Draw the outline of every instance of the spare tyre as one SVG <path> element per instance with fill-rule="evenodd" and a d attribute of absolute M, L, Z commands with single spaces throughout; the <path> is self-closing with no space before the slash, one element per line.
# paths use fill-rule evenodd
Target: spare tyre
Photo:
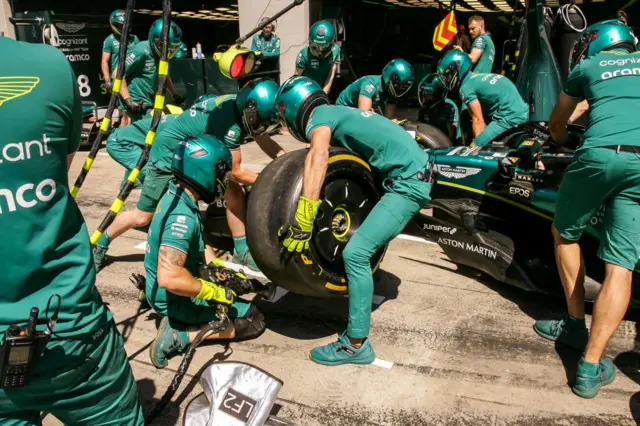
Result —
<path fill-rule="evenodd" d="M 338 296 L 347 292 L 347 282 L 341 253 L 349 240 L 366 218 L 381 196 L 373 177 L 370 166 L 360 157 L 351 151 L 339 148 L 331 148 L 327 173 L 320 196 L 322 202 L 315 221 L 309 251 L 305 253 L 289 253 L 283 246 L 278 234 L 279 229 L 288 221 L 293 221 L 302 189 L 304 164 L 308 150 L 304 149 L 291 152 L 274 160 L 262 171 L 253 187 L 247 208 L 246 222 L 248 246 L 258 267 L 274 283 L 296 294 L 320 297 Z M 371 259 L 372 270 L 376 270 L 382 260 L 386 249 L 386 244 Z"/>
<path fill-rule="evenodd" d="M 404 129 L 413 136 L 418 144 L 424 149 L 449 147 L 452 146 L 451 140 L 439 129 L 431 125 L 419 122 L 408 122 L 403 125 Z"/>

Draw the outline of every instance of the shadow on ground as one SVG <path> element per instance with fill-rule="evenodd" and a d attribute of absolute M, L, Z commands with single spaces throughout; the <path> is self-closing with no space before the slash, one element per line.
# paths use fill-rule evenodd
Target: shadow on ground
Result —
<path fill-rule="evenodd" d="M 344 331 L 347 325 L 348 307 L 348 296 L 324 299 L 298 295 L 290 292 L 274 303 L 256 299 L 256 304 L 265 315 L 267 319 L 267 328 L 279 334 L 296 339 L 305 340 L 322 338 Z M 397 298 L 401 280 L 395 275 L 383 270 L 378 270 L 374 276 L 374 295 L 385 297 L 381 304 L 372 304 L 372 311 L 376 310 L 388 300 L 392 300 Z"/>

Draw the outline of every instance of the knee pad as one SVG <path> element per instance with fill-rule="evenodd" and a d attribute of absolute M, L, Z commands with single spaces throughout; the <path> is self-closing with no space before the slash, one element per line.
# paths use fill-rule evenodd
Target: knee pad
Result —
<path fill-rule="evenodd" d="M 246 315 L 242 318 L 237 318 L 233 320 L 235 329 L 235 336 L 234 341 L 240 341 L 253 339 L 258 337 L 266 330 L 266 321 L 263 314 L 255 305 L 251 305 Z"/>

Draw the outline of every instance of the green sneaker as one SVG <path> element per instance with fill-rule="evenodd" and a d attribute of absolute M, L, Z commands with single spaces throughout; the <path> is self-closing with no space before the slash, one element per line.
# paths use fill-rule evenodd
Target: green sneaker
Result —
<path fill-rule="evenodd" d="M 250 252 L 248 251 L 241 253 L 237 253 L 234 249 L 234 253 L 232 258 L 232 262 L 246 267 L 255 272 L 260 272 L 260 271 L 253 258 Z"/>
<path fill-rule="evenodd" d="M 310 353 L 310 359 L 315 362 L 323 365 L 332 366 L 341 365 L 350 363 L 355 364 L 371 364 L 375 359 L 375 355 L 369 339 L 365 339 L 361 347 L 357 348 L 351 345 L 346 332 L 344 332 L 337 341 L 324 346 L 314 348 Z"/>
<path fill-rule="evenodd" d="M 598 393 L 601 387 L 612 383 L 616 375 L 614 363 L 609 358 L 602 358 L 598 364 L 587 363 L 582 357 L 578 363 L 575 383 L 572 388 L 573 392 L 577 395 L 583 398 L 594 398 Z"/>
<path fill-rule="evenodd" d="M 189 346 L 190 342 L 188 337 L 188 333 L 173 329 L 170 325 L 168 317 L 164 317 L 161 322 L 155 339 L 150 347 L 149 353 L 151 361 L 156 368 L 161 369 L 168 365 L 168 359 L 174 355 L 182 352 Z"/>
<path fill-rule="evenodd" d="M 104 246 L 97 243 L 93 249 L 93 256 L 96 273 L 99 273 L 106 265 L 107 263 L 106 254 L 109 246 Z"/>
<path fill-rule="evenodd" d="M 589 334 L 584 322 L 571 318 L 567 313 L 564 318 L 560 320 L 540 320 L 535 323 L 534 328 L 537 334 L 551 341 L 557 341 L 577 350 L 582 351 L 585 349 L 589 338 Z"/>

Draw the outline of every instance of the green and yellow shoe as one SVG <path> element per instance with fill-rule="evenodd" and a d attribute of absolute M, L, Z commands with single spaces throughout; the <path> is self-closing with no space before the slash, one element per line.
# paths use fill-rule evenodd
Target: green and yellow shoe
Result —
<path fill-rule="evenodd" d="M 540 320 L 535 323 L 534 330 L 538 334 L 548 340 L 557 341 L 577 350 L 582 351 L 585 349 L 589 338 L 589 334 L 585 324 L 584 319 L 580 320 L 571 317 L 567 313 L 564 318 L 560 320 Z"/>
<path fill-rule="evenodd" d="M 573 392 L 580 397 L 589 399 L 595 397 L 598 393 L 601 387 L 612 383 L 615 377 L 615 367 L 612 361 L 607 358 L 602 358 L 598 364 L 593 364 L 588 362 L 581 358 L 578 364 L 575 383 L 572 388 Z"/>
<path fill-rule="evenodd" d="M 352 363 L 353 364 L 371 364 L 375 359 L 375 355 L 369 339 L 365 339 L 361 347 L 357 348 L 351 345 L 349 338 L 345 331 L 337 341 L 324 346 L 318 347 L 314 349 L 310 352 L 310 359 L 315 362 L 323 365 L 334 366 Z"/>
<path fill-rule="evenodd" d="M 150 347 L 149 354 L 151 361 L 156 368 L 161 369 L 168 365 L 168 359 L 177 354 L 182 352 L 188 347 L 190 343 L 187 331 L 180 331 L 172 328 L 168 317 L 164 317 L 161 322 L 155 339 Z"/>

